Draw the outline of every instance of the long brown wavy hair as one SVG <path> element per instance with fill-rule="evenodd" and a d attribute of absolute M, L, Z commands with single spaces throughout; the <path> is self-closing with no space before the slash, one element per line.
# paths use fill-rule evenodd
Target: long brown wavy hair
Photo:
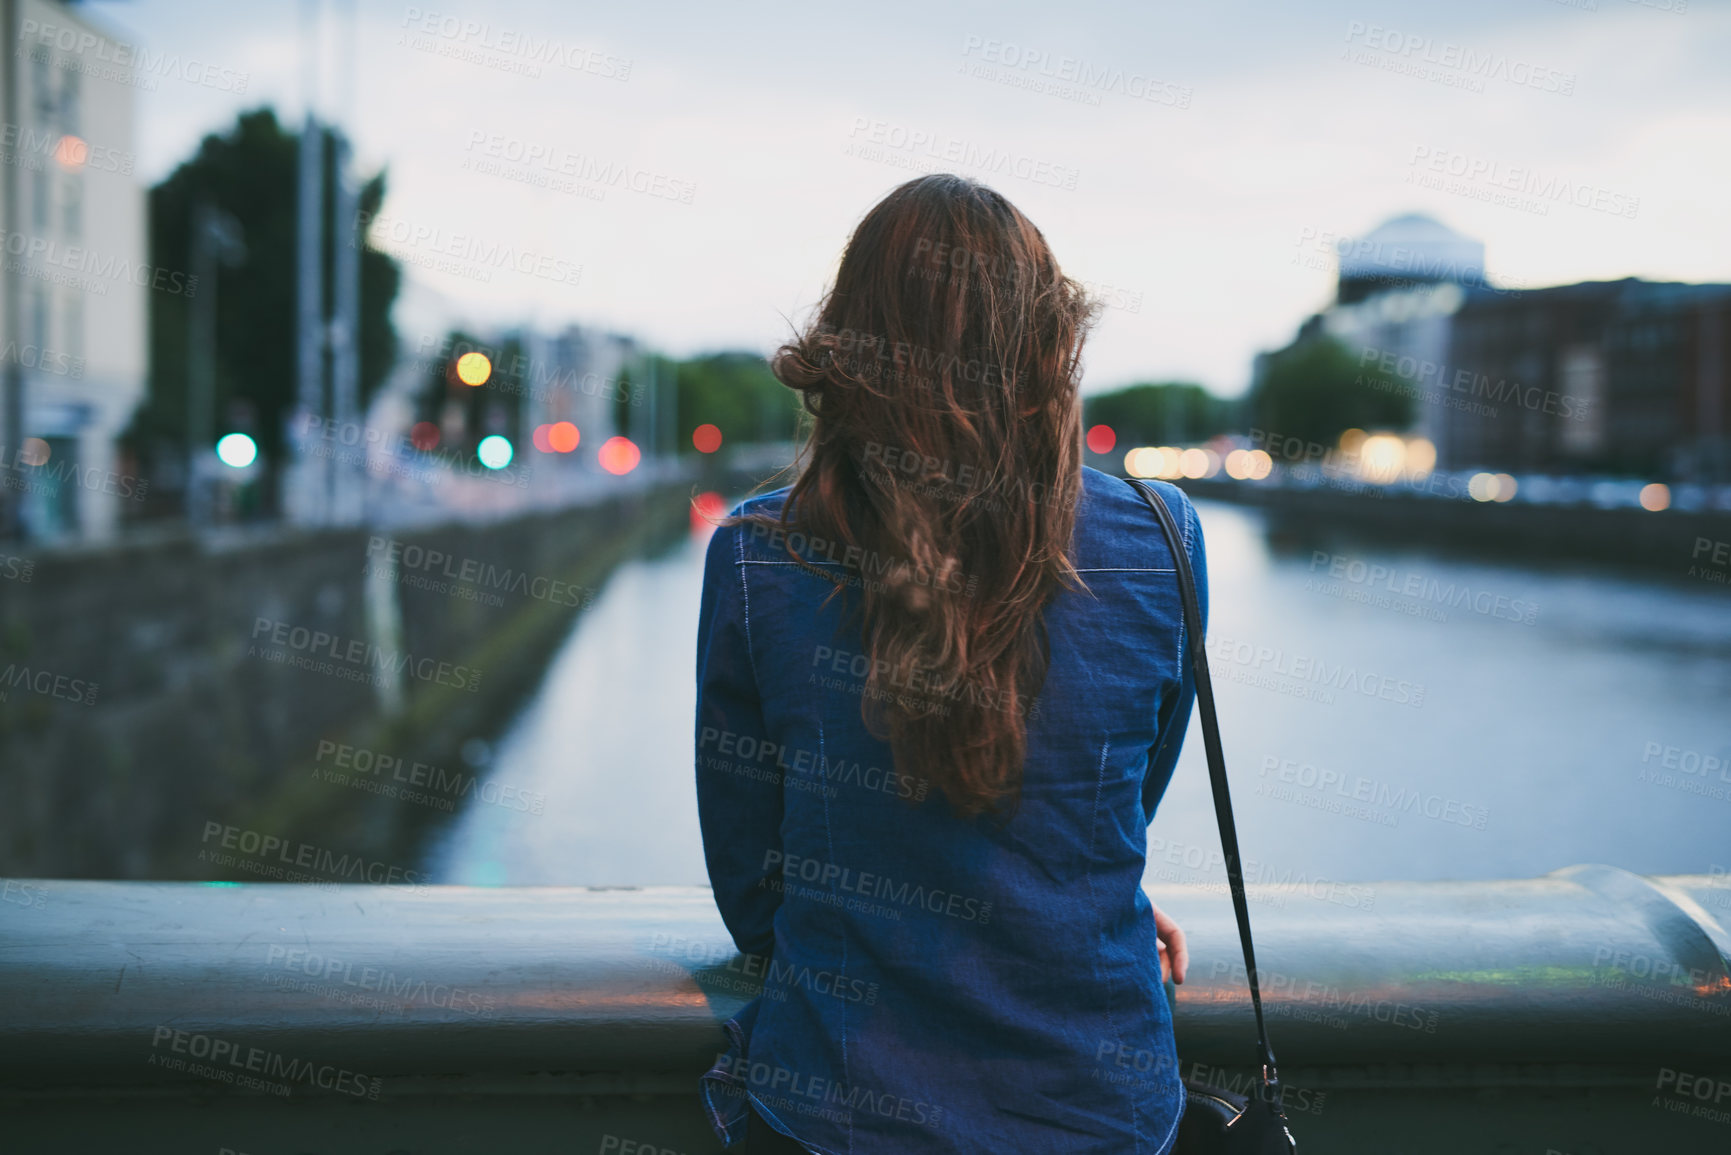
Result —
<path fill-rule="evenodd" d="M 804 331 L 780 348 L 772 364 L 777 379 L 798 392 L 813 420 L 801 471 L 778 518 L 760 517 L 784 531 L 790 557 L 858 593 L 865 652 L 852 672 L 867 670 L 861 712 L 870 731 L 890 743 L 898 771 L 933 782 L 961 816 L 1013 810 L 1019 798 L 1029 716 L 1034 716 L 1048 661 L 1041 611 L 1062 586 L 1081 587 L 1069 555 L 1081 480 L 1080 353 L 1097 311 L 1080 284 L 1062 273 L 1042 233 L 1000 193 L 962 177 L 940 173 L 902 183 L 865 215 L 846 246 L 834 284 Z M 801 537 L 831 542 L 847 576 L 809 565 L 795 548 Z"/>

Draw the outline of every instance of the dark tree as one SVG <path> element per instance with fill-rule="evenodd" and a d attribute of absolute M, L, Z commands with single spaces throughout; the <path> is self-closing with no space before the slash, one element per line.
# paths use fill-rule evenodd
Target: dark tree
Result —
<path fill-rule="evenodd" d="M 242 114 L 227 134 L 206 136 L 197 153 L 149 192 L 149 261 L 156 267 L 190 273 L 194 208 L 203 201 L 238 221 L 246 252 L 239 266 L 220 268 L 217 284 L 195 289 L 216 294 L 215 429 L 218 434 L 245 423 L 267 461 L 280 461 L 296 393 L 296 250 L 299 136 L 279 125 L 273 110 L 264 108 Z M 151 293 L 148 398 L 133 421 L 127 440 L 146 461 L 184 453 L 186 411 L 188 296 Z M 389 316 L 401 281 L 397 263 L 385 253 L 363 246 L 360 257 L 360 389 L 363 406 L 388 374 L 396 356 L 396 336 Z M 377 213 L 386 189 L 382 171 L 363 184 L 359 199 L 363 221 Z M 334 170 L 334 148 L 327 137 L 324 209 L 328 235 L 335 209 L 329 177 Z M 325 299 L 330 301 L 331 283 L 327 241 Z"/>
<path fill-rule="evenodd" d="M 1252 410 L 1257 428 L 1332 446 L 1346 429 L 1405 430 L 1412 421 L 1412 400 L 1403 394 L 1382 391 L 1361 382 L 1357 361 L 1345 346 L 1328 336 L 1304 339 L 1266 357 L 1260 379 L 1252 395 Z"/>
<path fill-rule="evenodd" d="M 801 407 L 798 394 L 777 382 L 764 358 L 751 352 L 720 352 L 696 357 L 671 365 L 677 392 L 678 451 L 693 452 L 692 433 L 701 424 L 713 424 L 721 430 L 724 444 L 792 440 L 796 435 Z"/>
<path fill-rule="evenodd" d="M 1197 442 L 1239 428 L 1240 403 L 1215 397 L 1200 385 L 1189 383 L 1143 383 L 1084 398 L 1084 425 L 1089 428 L 1101 423 L 1112 428 L 1117 437 L 1117 449 L 1143 445 L 1177 445 Z"/>

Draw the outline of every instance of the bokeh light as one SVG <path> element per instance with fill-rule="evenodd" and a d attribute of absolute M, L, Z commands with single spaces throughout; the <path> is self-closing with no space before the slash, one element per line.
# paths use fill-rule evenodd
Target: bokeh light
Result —
<path fill-rule="evenodd" d="M 1405 468 L 1408 475 L 1417 478 L 1428 476 L 1434 469 L 1437 458 L 1437 451 L 1433 442 L 1426 438 L 1418 437 L 1407 441 L 1405 445 Z"/>
<path fill-rule="evenodd" d="M 410 443 L 419 451 L 427 452 L 437 447 L 441 439 L 440 430 L 436 424 L 426 421 L 415 423 L 410 432 Z"/>
<path fill-rule="evenodd" d="M 257 447 L 254 439 L 244 433 L 234 432 L 223 436 L 216 444 L 216 454 L 223 464 L 236 469 L 243 469 L 251 465 L 257 458 Z"/>
<path fill-rule="evenodd" d="M 472 351 L 459 356 L 456 365 L 456 372 L 459 380 L 466 385 L 476 387 L 485 384 L 491 376 L 492 368 L 490 361 L 484 354 Z"/>
<path fill-rule="evenodd" d="M 83 167 L 87 160 L 89 149 L 87 142 L 75 135 L 68 134 L 61 137 L 55 149 L 54 158 L 59 165 L 68 170 L 75 170 Z"/>
<path fill-rule="evenodd" d="M 1643 509 L 1652 512 L 1664 511 L 1670 507 L 1672 499 L 1669 487 L 1662 483 L 1650 483 L 1642 488 L 1639 493 L 1639 503 Z"/>
<path fill-rule="evenodd" d="M 1086 436 L 1086 445 L 1091 452 L 1104 455 L 1111 452 L 1116 444 L 1116 433 L 1109 425 L 1097 424 L 1088 430 Z"/>
<path fill-rule="evenodd" d="M 553 453 L 554 449 L 549 436 L 551 425 L 544 423 L 535 428 L 531 437 L 532 444 L 536 450 L 542 453 Z"/>
<path fill-rule="evenodd" d="M 1495 473 L 1481 472 L 1473 475 L 1468 484 L 1468 494 L 1477 502 L 1506 502 L 1512 500 L 1518 489 L 1518 483 L 1514 477 L 1506 473 Z"/>
<path fill-rule="evenodd" d="M 1359 475 L 1364 480 L 1380 484 L 1392 483 L 1401 476 L 1405 464 L 1406 446 L 1400 437 L 1388 434 L 1379 434 L 1362 438 L 1357 447 L 1359 454 Z"/>
<path fill-rule="evenodd" d="M 1268 477 L 1272 470 L 1273 462 L 1271 456 L 1262 450 L 1235 449 L 1226 455 L 1223 465 L 1228 476 L 1237 480 L 1260 480 Z"/>
<path fill-rule="evenodd" d="M 614 475 L 624 475 L 634 469 L 641 459 L 641 453 L 638 447 L 625 436 L 613 436 L 603 443 L 598 452 L 598 462 L 603 469 Z"/>
<path fill-rule="evenodd" d="M 498 470 L 503 469 L 509 465 L 514 455 L 514 449 L 508 438 L 495 434 L 483 438 L 477 447 L 477 458 L 487 469 Z"/>
<path fill-rule="evenodd" d="M 1126 452 L 1125 469 L 1129 475 L 1141 478 L 1175 479 L 1185 475 L 1180 464 L 1186 452 L 1196 454 L 1190 461 L 1197 470 L 1196 477 L 1211 476 L 1219 470 L 1219 458 L 1211 451 L 1203 449 L 1184 451 L 1168 446 L 1155 447 L 1139 447 Z"/>
<path fill-rule="evenodd" d="M 728 509 L 725 499 L 717 492 L 707 491 L 697 495 L 693 500 L 690 517 L 691 527 L 694 532 L 708 532 L 713 530 L 719 521 L 727 515 Z"/>
<path fill-rule="evenodd" d="M 1191 448 L 1183 451 L 1179 456 L 1178 467 L 1180 475 L 1189 479 L 1204 478 L 1219 470 L 1219 460 L 1206 449 Z"/>
<path fill-rule="evenodd" d="M 51 455 L 51 449 L 47 441 L 38 437 L 26 437 L 21 444 L 18 455 L 18 459 L 27 465 L 39 467 L 47 463 Z"/>
<path fill-rule="evenodd" d="M 717 451 L 721 446 L 723 439 L 721 431 L 715 424 L 706 423 L 698 426 L 693 432 L 692 441 L 695 448 L 701 453 L 708 454 Z"/>
<path fill-rule="evenodd" d="M 568 421 L 560 421 L 551 426 L 548 433 L 548 440 L 553 451 L 561 454 L 570 453 L 578 447 L 580 440 L 580 433 L 576 425 Z"/>

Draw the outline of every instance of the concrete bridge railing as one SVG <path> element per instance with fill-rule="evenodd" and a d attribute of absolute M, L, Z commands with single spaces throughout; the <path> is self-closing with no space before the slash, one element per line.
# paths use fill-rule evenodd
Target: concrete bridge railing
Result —
<path fill-rule="evenodd" d="M 695 1104 L 695 1080 L 722 1044 L 720 1024 L 757 991 L 762 965 L 736 955 L 703 888 L 488 888 L 0 881 L 0 1107 L 7 1151 L 426 1152 L 562 1151 L 655 1155 L 719 1150 Z M 1576 866 L 1535 880 L 1251 889 L 1273 1037 L 1283 1064 L 1294 1128 L 1308 1151 L 1690 1152 L 1731 1150 L 1731 878 L 1643 877 L 1605 866 Z M 1253 1035 L 1228 901 L 1219 888 L 1150 887 L 1192 937 L 1193 974 L 1176 998 L 1184 1070 L 1224 1084 L 1244 1077 Z M 1102 1049 L 1101 1077 L 1135 1073 L 1138 1056 Z"/>

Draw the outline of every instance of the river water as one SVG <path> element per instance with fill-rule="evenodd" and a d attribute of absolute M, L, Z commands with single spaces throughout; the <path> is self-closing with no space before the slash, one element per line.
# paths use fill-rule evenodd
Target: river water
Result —
<path fill-rule="evenodd" d="M 1480 562 L 1429 552 L 1275 550 L 1255 509 L 1200 501 L 1211 583 L 1210 654 L 1247 873 L 1251 881 L 1335 889 L 1351 906 L 1354 881 L 1532 877 L 1574 863 L 1603 862 L 1643 873 L 1713 872 L 1731 868 L 1731 626 L 1731 592 L 1721 586 Z M 426 865 L 435 881 L 468 884 L 694 885 L 706 883 L 692 783 L 694 650 L 705 538 L 697 533 L 668 550 L 621 565 L 550 665 L 541 687 L 492 746 L 490 777 L 544 803 L 539 814 L 473 800 L 430 848 Z M 1194 719 L 1174 781 L 1150 830 L 1149 881 L 1222 881 L 1201 739 Z"/>

